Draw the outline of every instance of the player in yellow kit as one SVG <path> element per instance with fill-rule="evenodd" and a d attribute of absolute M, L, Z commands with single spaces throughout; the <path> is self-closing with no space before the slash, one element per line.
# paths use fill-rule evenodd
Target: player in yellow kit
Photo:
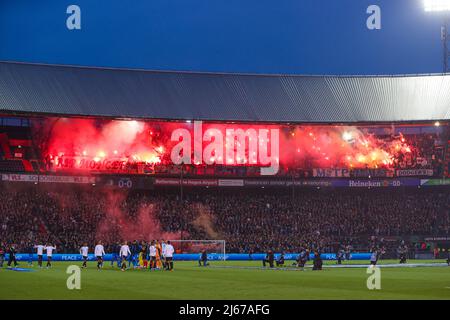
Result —
<path fill-rule="evenodd" d="M 158 269 L 162 269 L 162 263 L 161 259 L 162 251 L 162 247 L 160 243 L 156 240 L 155 242 L 156 254 L 156 268 Z"/>

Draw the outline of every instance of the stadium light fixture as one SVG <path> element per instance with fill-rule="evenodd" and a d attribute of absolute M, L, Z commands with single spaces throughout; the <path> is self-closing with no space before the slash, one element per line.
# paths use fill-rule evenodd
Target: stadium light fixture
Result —
<path fill-rule="evenodd" d="M 443 45 L 443 73 L 449 73 L 449 57 L 450 59 L 449 44 L 450 36 L 448 33 L 450 21 L 450 0 L 423 0 L 424 8 L 425 12 L 430 12 L 442 15 L 444 19 L 443 25 L 441 27 L 441 38 Z"/>
<path fill-rule="evenodd" d="M 450 12 L 450 0 L 424 0 L 424 10 L 428 12 Z"/>

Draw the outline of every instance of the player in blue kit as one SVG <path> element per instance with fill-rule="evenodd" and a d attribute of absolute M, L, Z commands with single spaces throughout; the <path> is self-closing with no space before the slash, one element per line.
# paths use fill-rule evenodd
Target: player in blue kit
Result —
<path fill-rule="evenodd" d="M 120 258 L 118 252 L 119 254 L 120 248 L 121 246 L 117 243 L 115 244 L 113 244 L 111 248 L 112 250 L 111 267 L 114 267 L 114 263 L 116 263 L 118 268 L 120 267 Z"/>
<path fill-rule="evenodd" d="M 33 259 L 34 249 L 34 245 L 30 243 L 28 243 L 26 249 L 28 253 L 27 258 L 28 264 L 29 266 L 33 266 Z"/>

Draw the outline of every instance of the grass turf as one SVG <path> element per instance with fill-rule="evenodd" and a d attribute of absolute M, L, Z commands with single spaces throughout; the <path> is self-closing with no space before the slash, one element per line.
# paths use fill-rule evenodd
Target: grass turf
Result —
<path fill-rule="evenodd" d="M 88 268 L 81 271 L 81 290 L 68 290 L 66 286 L 67 277 L 66 268 L 72 264 L 80 266 L 80 262 L 54 262 L 53 268 L 48 270 L 33 267 L 33 272 L 22 272 L 0 269 L 0 299 L 450 299 L 450 267 L 387 268 L 381 270 L 381 290 L 368 290 L 366 286 L 367 276 L 366 269 L 325 269 L 321 271 L 306 270 L 297 272 L 250 269 L 199 268 L 195 262 L 175 262 L 175 270 L 171 272 L 140 270 L 129 270 L 122 272 L 116 268 L 112 269 L 107 262 L 103 270 L 97 271 L 93 262 L 88 263 Z M 243 266 L 260 266 L 261 262 L 254 261 L 246 262 L 233 262 L 212 262 L 212 265 Z M 398 261 L 385 260 L 380 263 L 397 263 Z M 424 263 L 424 261 L 409 261 L 409 263 Z M 23 261 L 19 267 L 27 268 Z M 351 263 L 362 263 L 355 260 Z"/>

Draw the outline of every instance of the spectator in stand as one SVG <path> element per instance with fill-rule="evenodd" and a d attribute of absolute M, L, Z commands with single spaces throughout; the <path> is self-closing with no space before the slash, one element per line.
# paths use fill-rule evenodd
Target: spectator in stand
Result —
<path fill-rule="evenodd" d="M 200 190 L 186 191 L 182 200 L 173 192 L 149 193 L 120 191 L 117 195 L 97 187 L 93 193 L 92 189 L 72 188 L 65 192 L 36 189 L 4 189 L 0 195 L 0 238 L 9 244 L 15 242 L 18 250 L 25 253 L 29 243 L 36 243 L 42 240 L 55 245 L 59 252 L 77 252 L 82 242 L 94 247 L 96 239 L 103 238 L 108 252 L 118 252 L 116 244 L 132 240 L 147 241 L 161 235 L 149 232 L 169 233 L 175 237 L 183 234 L 192 239 L 204 239 L 219 237 L 226 240 L 228 252 L 266 252 L 270 249 L 276 252 L 299 252 L 300 248 L 336 253 L 336 246 L 345 242 L 346 259 L 352 249 L 365 251 L 372 247 L 374 242 L 381 242 L 386 251 L 395 254 L 397 247 L 395 243 L 376 240 L 388 237 L 405 238 L 414 235 L 448 236 L 450 224 L 450 200 L 448 188 L 384 190 L 341 190 L 337 189 L 317 190 L 304 189 L 294 197 L 283 190 L 255 190 L 247 189 L 243 192 L 221 192 Z M 148 229 L 133 231 L 141 225 L 146 225 Z M 111 198 L 120 196 L 113 206 Z M 141 222 L 150 219 L 148 224 Z"/>

